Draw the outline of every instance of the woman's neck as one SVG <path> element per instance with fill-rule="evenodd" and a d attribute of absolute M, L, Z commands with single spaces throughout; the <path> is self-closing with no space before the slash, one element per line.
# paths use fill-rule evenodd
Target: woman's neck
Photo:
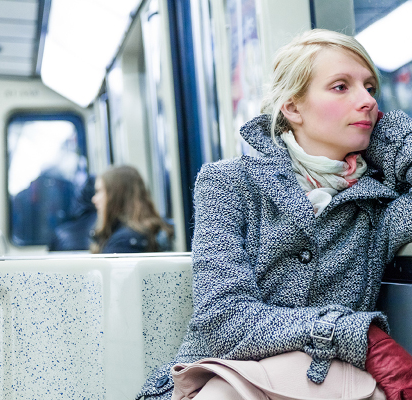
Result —
<path fill-rule="evenodd" d="M 306 154 L 313 156 L 321 156 L 329 158 L 331 160 L 344 161 L 347 155 L 353 151 L 349 149 L 341 149 L 335 145 L 322 142 L 314 142 L 310 140 L 307 136 L 303 134 L 299 134 L 299 131 L 293 133 L 296 141 Z"/>

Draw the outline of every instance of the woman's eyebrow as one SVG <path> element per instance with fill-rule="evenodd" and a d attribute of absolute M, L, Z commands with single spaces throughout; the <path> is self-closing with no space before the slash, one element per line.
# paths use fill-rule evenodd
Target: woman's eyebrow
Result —
<path fill-rule="evenodd" d="M 354 75 L 343 72 L 342 73 L 338 73 L 328 76 L 328 79 L 332 79 L 341 78 L 343 77 L 348 79 L 349 78 L 353 78 L 353 76 Z M 375 82 L 376 82 L 375 76 L 371 74 L 365 78 L 365 81 L 372 80 Z"/>
<path fill-rule="evenodd" d="M 333 74 L 327 77 L 332 78 L 345 76 L 346 77 L 352 77 L 352 75 L 351 74 L 343 73 L 335 73 L 337 74 Z"/>

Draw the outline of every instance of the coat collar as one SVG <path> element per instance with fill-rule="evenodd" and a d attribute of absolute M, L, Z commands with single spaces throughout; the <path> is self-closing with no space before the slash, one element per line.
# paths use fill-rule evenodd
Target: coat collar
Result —
<path fill-rule="evenodd" d="M 267 156 L 280 156 L 284 152 L 279 152 L 278 146 L 276 146 L 271 137 L 270 132 L 271 123 L 272 119 L 270 114 L 260 114 L 254 118 L 244 124 L 240 129 L 240 134 L 249 145 L 263 154 Z M 278 141 L 282 143 L 282 147 L 285 147 L 280 139 Z"/>
<path fill-rule="evenodd" d="M 267 114 L 261 114 L 244 124 L 240 130 L 241 134 L 247 143 L 264 155 L 262 158 L 253 158 L 254 165 L 258 159 L 260 167 L 270 169 L 272 175 L 281 176 L 287 176 L 291 182 L 298 184 L 294 174 L 290 157 L 285 145 L 281 138 L 277 136 L 277 144 L 275 144 L 270 135 L 271 115 Z M 372 178 L 377 175 L 378 171 L 369 165 L 366 174 L 361 178 L 357 184 L 337 194 L 334 198 L 333 204 L 338 204 L 338 202 L 354 199 L 364 199 L 383 198 L 392 199 L 396 198 L 400 195 L 394 190 Z"/>
<path fill-rule="evenodd" d="M 363 200 L 380 199 L 395 200 L 400 195 L 395 191 L 381 183 L 372 177 L 368 175 L 361 177 L 357 183 L 351 187 L 340 192 L 334 196 L 330 204 L 331 206 L 335 206 L 344 202 L 352 200 Z"/>
<path fill-rule="evenodd" d="M 297 226 L 310 236 L 314 236 L 315 219 L 312 205 L 297 181 L 288 152 L 284 143 L 278 136 L 277 141 L 276 145 L 270 135 L 271 118 L 270 114 L 262 114 L 249 121 L 241 128 L 240 132 L 247 143 L 264 155 L 258 158 L 247 156 L 242 157 L 246 170 L 249 175 L 259 187 L 260 192 L 265 194 L 274 202 L 281 212 L 295 222 Z"/>

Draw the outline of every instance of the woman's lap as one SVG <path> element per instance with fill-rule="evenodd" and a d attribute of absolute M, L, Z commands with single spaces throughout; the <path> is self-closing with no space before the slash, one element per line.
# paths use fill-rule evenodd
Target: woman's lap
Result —
<path fill-rule="evenodd" d="M 242 398 L 226 381 L 216 375 L 214 378 L 210 379 L 196 396 L 195 395 L 196 400 L 206 400 L 210 399 L 223 400 L 242 400 Z M 173 392 L 173 388 L 160 395 L 150 396 L 143 397 L 146 400 L 170 400 Z"/>
<path fill-rule="evenodd" d="M 196 400 L 208 400 L 212 399 L 227 400 L 243 400 L 236 390 L 233 389 L 231 385 L 219 376 L 216 376 L 211 379 L 205 385 L 196 396 Z"/>

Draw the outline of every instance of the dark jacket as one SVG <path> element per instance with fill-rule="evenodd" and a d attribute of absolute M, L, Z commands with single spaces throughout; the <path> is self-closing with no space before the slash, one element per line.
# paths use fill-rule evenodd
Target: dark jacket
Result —
<path fill-rule="evenodd" d="M 246 360 L 257 360 L 288 351 L 301 350 L 316 358 L 307 374 L 320 383 L 326 376 L 329 360 L 336 357 L 364 369 L 367 346 L 367 331 L 372 320 L 386 331 L 386 318 L 380 313 L 374 311 L 384 267 L 403 244 L 412 241 L 412 198 L 408 191 L 411 185 L 406 181 L 412 157 L 409 135 L 412 131 L 411 121 L 403 112 L 395 111 L 385 115 L 375 128 L 366 158 L 380 171 L 372 168 L 353 186 L 337 194 L 319 217 L 315 218 L 312 205 L 297 182 L 288 153 L 282 141 L 275 145 L 269 135 L 270 118 L 263 114 L 242 126 L 241 133 L 246 141 L 263 154 L 258 158 L 245 156 L 204 166 L 198 175 L 195 188 L 195 229 L 193 241 L 193 289 L 194 311 L 185 339 L 175 359 L 152 374 L 137 397 L 170 399 L 173 383 L 170 376 L 170 366 L 177 362 L 191 362 L 206 357 Z M 328 330 L 329 325 L 313 323 L 320 320 L 336 326 L 334 333 Z M 312 327 L 319 336 L 326 338 L 318 340 L 311 337 Z"/>
<path fill-rule="evenodd" d="M 62 251 L 89 250 L 91 241 L 90 234 L 94 227 L 97 219 L 97 215 L 95 207 L 91 200 L 95 192 L 94 186 L 96 177 L 90 176 L 75 195 L 70 206 L 70 215 L 69 219 L 55 228 L 49 244 L 49 251 Z"/>
<path fill-rule="evenodd" d="M 102 253 L 128 253 L 147 252 L 149 243 L 145 235 L 133 230 L 129 227 L 123 225 L 119 225 L 119 226 L 113 233 L 107 241 L 102 249 Z"/>
<path fill-rule="evenodd" d="M 146 235 L 136 231 L 129 227 L 119 223 L 113 233 L 103 246 L 102 253 L 136 253 L 154 251 L 170 251 L 172 248 L 171 240 L 162 229 L 156 236 L 156 247 L 154 250 L 149 248 L 149 241 Z"/>

